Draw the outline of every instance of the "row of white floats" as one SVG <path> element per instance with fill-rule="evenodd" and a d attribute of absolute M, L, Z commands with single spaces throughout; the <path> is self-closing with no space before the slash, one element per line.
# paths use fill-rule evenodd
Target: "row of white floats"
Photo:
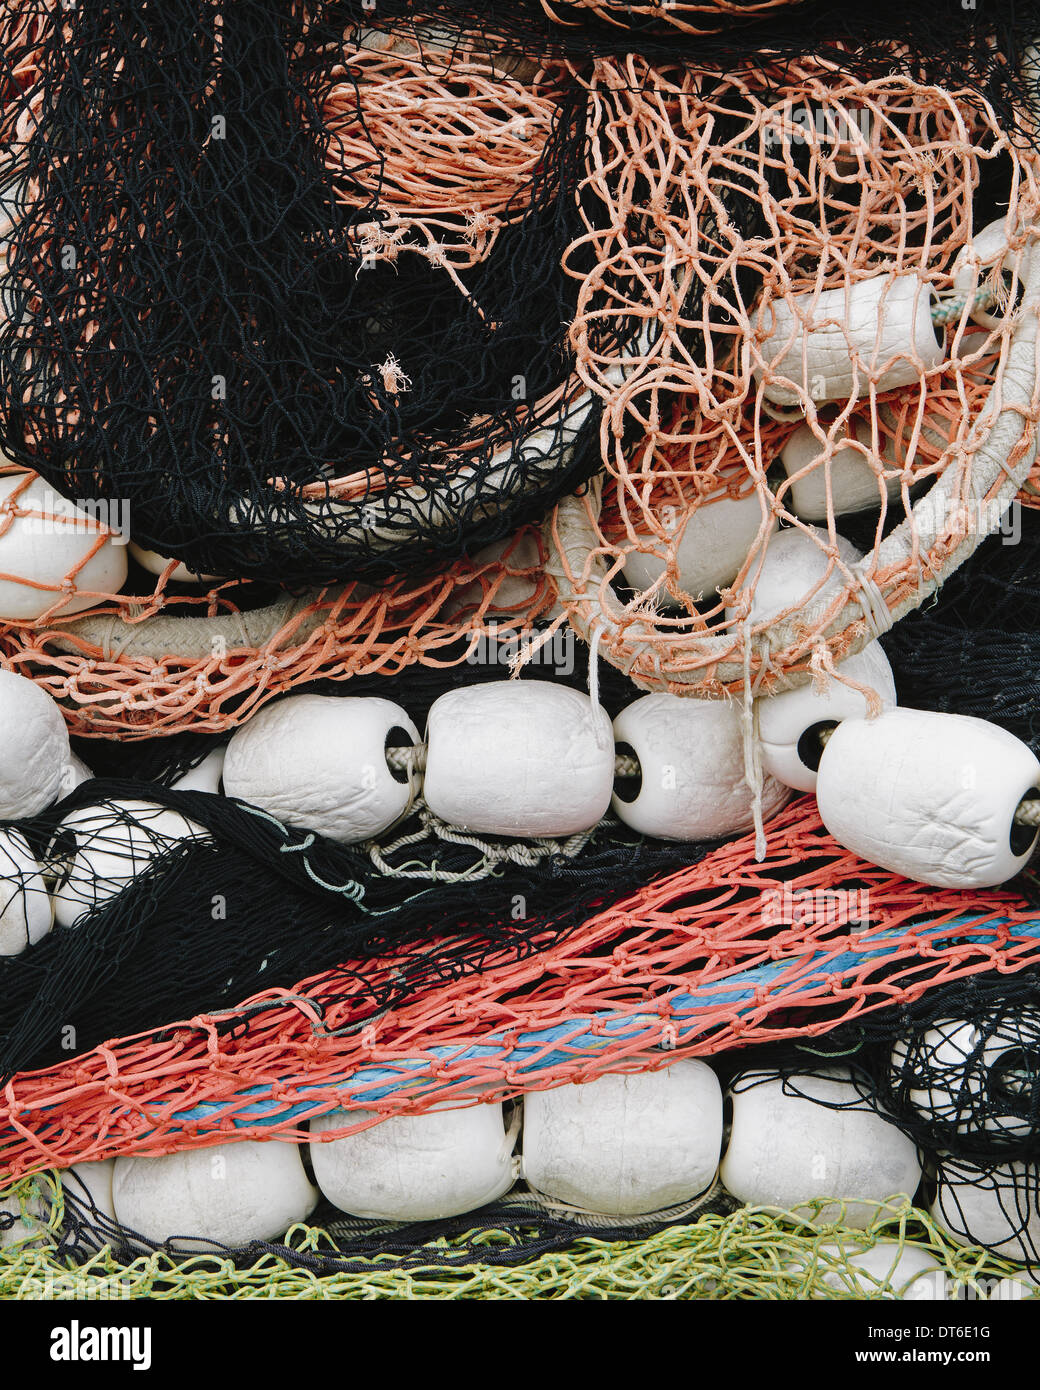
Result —
<path fill-rule="evenodd" d="M 370 1117 L 363 1111 L 333 1111 L 310 1122 L 311 1144 L 245 1140 L 153 1158 L 127 1157 L 79 1165 L 64 1176 L 72 1194 L 118 1224 L 150 1240 L 200 1248 L 275 1239 L 309 1216 L 322 1195 L 345 1213 L 364 1218 L 403 1222 L 444 1219 L 476 1210 L 509 1192 L 520 1180 L 556 1209 L 622 1220 L 695 1205 L 719 1178 L 726 1192 L 748 1206 L 792 1213 L 821 1231 L 838 1224 L 865 1231 L 884 1208 L 890 1212 L 913 1200 L 923 1173 L 914 1143 L 883 1118 L 863 1106 L 847 1073 L 838 1069 L 797 1079 L 798 1096 L 776 1078 L 757 1079 L 749 1072 L 731 1092 L 732 1123 L 725 1143 L 722 1090 L 713 1068 L 698 1060 L 683 1060 L 660 1072 L 609 1075 L 587 1083 L 527 1094 L 511 1126 L 500 1102 L 390 1118 L 343 1138 L 322 1141 L 318 1136 Z M 955 1244 L 983 1243 L 1005 1258 L 1025 1262 L 1040 1240 L 1040 1216 L 1022 1194 L 1029 1179 L 1024 1165 L 1013 1163 L 979 1186 L 962 1179 L 940 1183 L 930 1213 Z"/>
<path fill-rule="evenodd" d="M 753 798 L 747 778 L 742 703 L 655 694 L 636 699 L 611 722 L 605 712 L 577 691 L 543 681 L 501 681 L 460 688 L 441 696 L 430 709 L 425 738 L 425 773 L 390 768 L 385 751 L 389 744 L 420 746 L 420 733 L 404 709 L 388 700 L 298 695 L 268 706 L 232 736 L 224 767 L 224 790 L 302 828 L 316 829 L 343 843 L 379 836 L 407 814 L 419 794 L 438 818 L 469 833 L 562 838 L 591 829 L 609 810 L 638 832 L 666 839 L 702 840 L 742 833 L 753 825 Z M 951 888 L 986 887 L 1004 882 L 1027 864 L 1037 836 L 1013 825 L 1018 804 L 1040 786 L 1040 762 L 1017 737 L 985 721 L 963 716 L 897 708 L 893 672 L 877 642 L 836 664 L 834 677 L 754 701 L 762 769 L 762 813 L 768 819 L 794 791 L 815 791 L 822 820 L 838 842 L 873 864 L 928 884 Z M 752 611 L 754 622 L 791 607 L 823 603 L 842 581 L 820 545 L 827 537 L 790 530 L 777 535 L 763 566 Z M 638 761 L 638 783 L 614 779 L 618 746 Z M 849 564 L 859 553 L 841 541 L 838 558 Z M 882 713 L 868 719 L 870 695 Z M 820 732 L 834 729 L 824 747 Z"/>

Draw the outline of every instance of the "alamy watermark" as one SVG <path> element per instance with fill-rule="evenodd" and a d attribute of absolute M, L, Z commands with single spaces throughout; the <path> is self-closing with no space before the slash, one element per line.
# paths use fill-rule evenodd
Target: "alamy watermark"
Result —
<path fill-rule="evenodd" d="M 792 888 L 789 883 L 780 888 L 770 889 L 762 895 L 761 917 L 763 926 L 812 926 L 843 925 L 866 927 L 869 923 L 869 889 Z"/>
<path fill-rule="evenodd" d="M 467 654 L 467 663 L 475 665 L 498 665 L 514 669 L 518 663 L 551 666 L 564 676 L 572 674 L 575 666 L 576 635 L 573 629 L 558 629 L 543 640 L 537 632 L 518 633 L 516 629 L 491 621 L 487 633 L 482 633 Z"/>
<path fill-rule="evenodd" d="M 26 514 L 19 517 L 19 529 L 23 534 L 53 536 L 80 531 L 93 535 L 101 528 L 107 528 L 112 534 L 112 544 L 125 545 L 130 539 L 130 502 L 126 499 L 81 499 L 71 501 L 54 494 L 49 494 L 39 502 L 34 499 L 27 506 Z M 14 506 L 21 505 L 19 499 L 15 497 Z"/>
<path fill-rule="evenodd" d="M 872 113 L 867 109 L 823 106 L 797 105 L 789 101 L 776 111 L 763 132 L 766 146 L 800 144 L 840 147 L 864 143 L 869 145 L 873 127 Z"/>

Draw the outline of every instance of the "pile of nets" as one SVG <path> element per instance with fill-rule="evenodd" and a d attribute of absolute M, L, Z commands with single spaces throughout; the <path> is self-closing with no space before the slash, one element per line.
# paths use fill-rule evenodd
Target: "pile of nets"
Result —
<path fill-rule="evenodd" d="M 376 959 L 349 958 L 341 948 L 335 968 L 264 991 L 211 1014 L 161 1016 L 154 1000 L 148 1030 L 119 1038 L 110 1026 L 103 1046 L 88 1051 L 78 1033 L 74 1056 L 54 1066 L 9 1077 L 0 1106 L 0 1162 L 13 1175 L 126 1153 L 152 1154 L 237 1139 L 307 1139 L 306 1120 L 337 1108 L 358 1111 L 357 1129 L 371 1112 L 410 1115 L 444 1103 L 462 1105 L 603 1075 L 661 1067 L 681 1056 L 716 1056 L 784 1039 L 811 1038 L 981 974 L 1003 980 L 1040 963 L 1039 911 L 1012 889 L 979 893 L 926 889 L 854 859 L 824 833 L 810 801 L 802 800 L 774 820 L 767 859 L 754 863 L 752 835 L 714 849 L 687 868 L 661 873 L 645 860 L 632 873 L 639 886 L 596 911 L 559 918 L 560 889 L 536 888 L 529 923 L 513 923 L 495 940 L 488 906 L 473 921 L 473 935 L 441 936 L 396 953 L 392 936 Z M 109 982 L 98 997 L 97 1021 L 118 996 L 132 1001 L 145 963 L 149 989 L 165 989 L 158 972 L 171 958 L 142 931 L 120 973 L 103 959 L 93 961 Z M 58 1049 L 72 1003 L 63 997 L 64 1012 L 22 1014 L 25 1029 Z M 50 1019 L 54 1033 L 41 1035 L 39 1019 Z M 203 926 L 213 928 L 207 900 Z M 550 921 L 537 918 L 547 901 Z"/>
<path fill-rule="evenodd" d="M 0 1164 L 21 1185 L 0 1235 L 0 1282 L 18 1295 L 119 1278 L 134 1296 L 223 1296 L 850 1297 L 864 1292 L 853 1256 L 880 1239 L 926 1251 L 942 1278 L 979 1296 L 1013 1267 L 976 1249 L 955 1249 L 925 1212 L 881 1213 L 870 1235 L 741 1209 L 712 1191 L 698 1216 L 594 1228 L 516 1196 L 433 1229 L 378 1227 L 325 1211 L 278 1243 L 189 1260 L 96 1219 L 39 1172 L 117 1156 L 173 1153 L 252 1137 L 305 1143 L 311 1118 L 343 1109 L 347 1134 L 370 1122 L 708 1056 L 726 1069 L 854 1057 L 858 1096 L 921 1145 L 944 1214 L 990 1183 L 1021 1200 L 1005 1169 L 1035 1171 L 1036 885 L 1029 875 L 991 892 L 927 889 L 854 857 L 826 834 L 810 800 L 796 802 L 761 833 L 716 846 L 649 841 L 609 821 L 571 842 L 544 844 L 448 834 L 421 811 L 379 841 L 342 846 L 229 798 L 175 786 L 230 730 L 288 691 L 387 692 L 419 720 L 439 692 L 511 670 L 594 689 L 610 709 L 638 688 L 749 699 L 817 676 L 880 635 L 914 704 L 983 712 L 987 689 L 1009 693 L 996 718 L 1033 734 L 1013 634 L 1028 627 L 1040 388 L 1035 230 L 1040 200 L 1028 53 L 1040 7 L 994 5 L 977 18 L 906 3 L 850 19 L 828 3 L 391 3 L 171 0 L 159 9 L 118 0 L 67 10 L 49 0 L 15 0 L 0 21 L 0 188 L 5 210 L 0 381 L 0 655 L 59 699 L 95 777 L 44 813 L 7 828 L 37 876 L 13 869 L 0 924 L 21 949 L 0 959 Z M 793 537 L 810 557 L 807 591 L 770 606 L 762 571 Z M 1011 506 L 1027 543 L 994 565 L 996 610 L 978 587 L 997 543 L 972 556 Z M 29 909 L 45 893 L 73 900 L 71 917 L 37 940 Z M 924 1116 L 940 1060 L 961 1088 Z M 930 693 L 962 651 L 948 705 Z M 1014 1258 L 1037 1259 L 1028 1213 Z"/>

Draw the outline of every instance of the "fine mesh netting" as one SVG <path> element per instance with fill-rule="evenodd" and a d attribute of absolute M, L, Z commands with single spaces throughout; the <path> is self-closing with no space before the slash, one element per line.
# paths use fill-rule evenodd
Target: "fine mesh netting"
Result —
<path fill-rule="evenodd" d="M 0 414 L 6 452 L 37 468 L 69 497 L 120 501 L 141 544 L 185 561 L 192 572 L 295 583 L 398 572 L 506 534 L 588 471 L 580 440 L 595 404 L 571 382 L 565 338 L 571 288 L 559 260 L 576 227 L 585 100 L 565 74 L 513 78 L 485 37 L 418 25 L 411 40 L 373 37 L 362 7 L 178 0 L 159 9 L 118 0 L 65 13 L 34 0 L 14 7 L 5 52 L 9 102 L 2 122 L 14 216 L 8 239 Z M 495 150 L 468 195 L 459 193 L 476 143 Z"/>

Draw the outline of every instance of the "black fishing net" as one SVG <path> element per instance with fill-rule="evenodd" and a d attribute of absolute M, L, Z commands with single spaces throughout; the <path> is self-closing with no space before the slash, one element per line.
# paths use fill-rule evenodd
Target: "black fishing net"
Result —
<path fill-rule="evenodd" d="M 946 581 L 933 600 L 901 621 L 881 640 L 893 667 L 900 703 L 908 706 L 983 718 L 1003 726 L 1040 754 L 1040 513 L 1015 504 L 999 532 L 985 541 L 973 556 Z"/>
<path fill-rule="evenodd" d="M 456 1217 L 424 1222 L 391 1223 L 348 1216 L 324 1200 L 308 1219 L 308 1226 L 321 1232 L 319 1243 L 255 1242 L 238 1249 L 220 1249 L 213 1259 L 227 1260 L 235 1269 L 251 1269 L 265 1254 L 274 1256 L 293 1266 L 320 1275 L 339 1273 L 369 1273 L 375 1260 L 402 1270 L 458 1270 L 477 1263 L 491 1268 L 524 1265 L 546 1253 L 568 1249 L 582 1236 L 604 1241 L 641 1240 L 678 1222 L 696 1219 L 690 1208 L 613 1222 L 608 1218 L 589 1218 L 547 1209 L 521 1187 L 505 1198 Z M 125 1263 L 156 1251 L 178 1256 L 177 1242 L 160 1243 L 113 1223 L 96 1205 L 74 1173 L 63 1174 L 64 1218 L 63 1234 L 54 1251 L 55 1257 L 78 1261 L 88 1259 L 102 1244 L 109 1244 L 117 1258 Z M 696 1213 L 731 1211 L 737 1204 L 716 1188 L 696 1208 Z"/>
<path fill-rule="evenodd" d="M 291 583 L 397 571 L 501 536 L 582 478 L 591 456 L 581 447 L 593 406 L 568 414 L 565 335 L 569 289 L 559 259 L 576 228 L 583 103 L 565 80 L 553 88 L 552 116 L 531 124 L 531 171 L 502 210 L 495 244 L 470 264 L 452 265 L 448 234 L 433 244 L 399 224 L 388 244 L 383 174 L 390 151 L 366 139 L 365 73 L 350 66 L 369 18 L 362 6 L 321 3 L 104 0 L 66 11 L 41 3 L 17 5 L 4 49 L 10 90 L 22 68 L 34 77 L 23 97 L 9 102 L 1 134 L 14 155 L 7 172 L 16 212 L 8 257 L 8 320 L 0 333 L 0 415 L 5 449 L 76 499 L 121 499 L 136 539 L 205 573 L 243 575 Z M 432 43 L 425 62 L 451 86 L 453 56 Z M 463 194 L 452 218 L 463 231 L 469 211 Z M 516 447 L 538 429 L 534 446 Z"/>
<path fill-rule="evenodd" d="M 1009 131 L 1019 121 L 1031 82 L 1021 62 L 1040 18 L 1037 4 L 883 4 L 853 15 L 837 4 L 807 3 L 765 11 L 725 6 L 716 35 L 670 33 L 669 9 L 573 6 L 550 15 L 532 0 L 425 4 L 274 0 L 107 0 L 66 8 L 44 0 L 14 0 L 3 19 L 3 193 L 14 214 L 0 338 L 0 440 L 10 457 L 33 466 L 67 496 L 118 505 L 136 539 L 202 573 L 253 577 L 289 585 L 392 572 L 441 559 L 503 535 L 596 469 L 598 404 L 576 388 L 566 344 L 583 228 L 603 213 L 584 203 L 586 89 L 581 80 L 597 57 L 640 49 L 652 60 L 686 61 L 713 78 L 743 66 L 814 53 L 866 78 L 896 70 L 988 100 Z M 422 136 L 409 147 L 409 100 Z"/>
<path fill-rule="evenodd" d="M 609 820 L 572 841 L 533 843 L 455 835 L 446 839 L 422 820 L 422 808 L 375 843 L 348 847 L 283 825 L 246 804 L 204 792 L 172 791 L 157 784 L 93 780 L 42 816 L 17 828 L 36 861 L 8 880 L 11 953 L 0 959 L 0 1067 L 7 1074 L 60 1060 L 110 1038 L 240 1004 L 253 994 L 335 968 L 324 1002 L 349 998 L 353 1025 L 444 981 L 519 959 L 581 925 L 594 908 L 704 855 L 707 846 L 647 841 Z M 60 903 L 56 928 L 34 941 L 35 906 L 44 900 L 45 883 Z"/>
<path fill-rule="evenodd" d="M 785 1092 L 833 1109 L 872 1110 L 914 1140 L 926 1163 L 924 1195 L 949 1231 L 959 1239 L 1031 1265 L 1040 1262 L 1040 973 L 1030 968 L 1012 976 L 984 971 L 950 985 L 936 985 L 917 999 L 840 1026 L 825 1036 L 731 1054 L 722 1060 L 724 1073 L 738 1091 L 782 1076 Z M 817 1087 L 804 1085 L 806 1079 L 832 1074 L 839 1067 L 852 1083 L 847 1101 L 821 1100 Z"/>

